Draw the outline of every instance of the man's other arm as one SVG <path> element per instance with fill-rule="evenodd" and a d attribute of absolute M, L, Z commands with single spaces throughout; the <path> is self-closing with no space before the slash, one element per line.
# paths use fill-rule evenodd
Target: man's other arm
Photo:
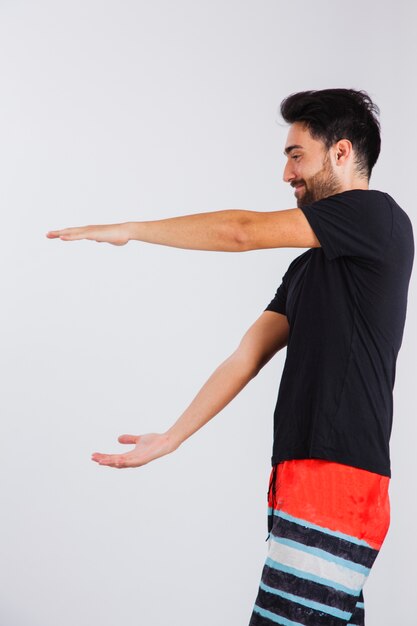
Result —
<path fill-rule="evenodd" d="M 99 464 L 116 468 L 138 467 L 176 450 L 181 444 L 222 410 L 259 372 L 264 365 L 281 349 L 288 344 L 289 324 L 285 315 L 271 311 L 264 311 L 243 336 L 237 349 L 217 367 L 179 418 L 165 433 L 151 433 L 143 435 L 120 435 L 119 443 L 135 445 L 134 449 L 129 452 L 121 454 L 106 454 L 95 452 L 91 459 Z"/>

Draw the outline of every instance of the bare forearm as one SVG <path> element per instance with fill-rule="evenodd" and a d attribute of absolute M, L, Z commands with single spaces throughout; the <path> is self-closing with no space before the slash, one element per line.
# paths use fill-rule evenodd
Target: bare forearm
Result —
<path fill-rule="evenodd" d="M 183 442 L 222 410 L 247 384 L 255 375 L 254 371 L 248 368 L 243 359 L 236 352 L 223 362 L 213 373 L 200 390 L 188 407 L 166 434 L 170 441 L 170 445 L 175 449 Z"/>
<path fill-rule="evenodd" d="M 228 209 L 219 211 L 192 214 L 153 221 L 129 222 L 127 226 L 130 239 L 188 249 L 238 252 L 243 251 L 244 235 L 244 226 L 252 212 L 239 209 Z"/>

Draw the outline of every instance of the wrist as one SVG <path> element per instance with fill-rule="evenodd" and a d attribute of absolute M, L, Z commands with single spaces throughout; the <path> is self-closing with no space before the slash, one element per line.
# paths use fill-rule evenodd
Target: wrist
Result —
<path fill-rule="evenodd" d="M 122 224 L 123 229 L 128 241 L 135 239 L 136 226 L 136 222 L 127 222 Z"/>
<path fill-rule="evenodd" d="M 180 446 L 183 441 L 173 429 L 173 427 L 169 429 L 164 433 L 164 437 L 166 438 L 166 444 L 169 450 L 169 452 L 173 452 L 174 451 Z"/>

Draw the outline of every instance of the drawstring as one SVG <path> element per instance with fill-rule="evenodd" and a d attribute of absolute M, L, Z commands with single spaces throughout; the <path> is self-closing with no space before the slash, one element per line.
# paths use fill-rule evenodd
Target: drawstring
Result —
<path fill-rule="evenodd" d="M 271 500 L 272 504 L 272 508 L 274 508 L 276 503 L 276 490 L 277 476 L 278 464 L 274 464 L 271 474 L 271 477 L 269 485 L 268 494 L 268 503 L 270 500 L 271 490 L 272 492 L 272 496 Z"/>
<path fill-rule="evenodd" d="M 277 476 L 278 464 L 274 464 L 271 473 L 267 496 L 268 500 L 268 508 L 271 504 L 272 511 L 268 516 L 268 535 L 266 541 L 269 539 L 273 523 L 273 513 L 276 503 L 276 496 Z"/>

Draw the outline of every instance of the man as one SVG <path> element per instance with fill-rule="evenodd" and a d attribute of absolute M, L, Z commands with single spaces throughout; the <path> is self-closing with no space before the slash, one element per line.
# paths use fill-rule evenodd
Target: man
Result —
<path fill-rule="evenodd" d="M 379 110 L 364 91 L 333 89 L 295 93 L 281 103 L 281 115 L 290 124 L 285 150 L 284 180 L 294 188 L 298 208 L 271 212 L 230 210 L 190 215 L 156 221 L 73 228 L 50 232 L 46 236 L 67 241 L 85 239 L 122 245 L 132 239 L 166 245 L 203 250 L 241 251 L 280 247 L 309 248 L 289 265 L 271 302 L 246 333 L 236 351 L 217 368 L 175 424 L 164 434 L 122 435 L 118 441 L 136 446 L 127 454 L 93 454 L 92 459 L 99 464 L 119 468 L 140 466 L 177 449 L 180 444 L 226 406 L 280 349 L 288 347 L 275 410 L 272 467 L 268 497 L 269 551 L 249 626 L 313 626 L 364 625 L 363 587 L 389 527 L 390 436 L 392 423 L 395 366 L 405 323 L 408 287 L 415 253 L 411 220 L 387 193 L 369 189 L 369 178 L 380 151 Z"/>

